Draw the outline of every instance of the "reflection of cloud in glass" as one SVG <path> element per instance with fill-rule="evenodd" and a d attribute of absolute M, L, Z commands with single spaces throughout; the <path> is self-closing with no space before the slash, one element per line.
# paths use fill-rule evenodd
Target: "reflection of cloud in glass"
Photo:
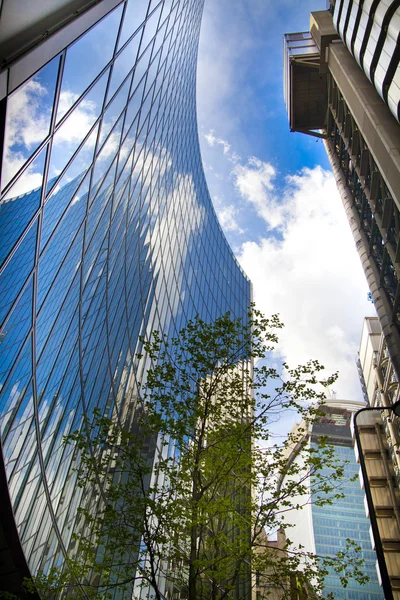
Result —
<path fill-rule="evenodd" d="M 55 133 L 49 172 L 50 178 L 57 174 L 55 173 L 64 169 L 68 161 L 73 155 L 76 150 L 98 118 L 102 107 L 107 80 L 108 70 L 87 95 L 82 99 Z M 77 100 L 77 96 L 71 91 L 65 91 L 60 94 L 60 104 L 62 108 Z M 97 136 L 91 135 L 85 143 L 85 149 L 92 152 L 94 148 Z M 75 174 L 78 174 L 84 168 L 76 164 Z"/>
<path fill-rule="evenodd" d="M 46 146 L 41 151 L 25 170 L 13 186 L 12 186 L 7 194 L 3 196 L 1 205 L 0 206 L 0 213 L 3 219 L 4 203 L 9 200 L 31 192 L 39 188 L 40 189 L 42 185 L 45 158 L 46 154 Z M 38 205 L 40 195 L 39 193 L 37 200 Z"/>
<path fill-rule="evenodd" d="M 97 127 L 95 127 L 85 143 L 76 154 L 73 160 L 65 171 L 63 176 L 58 180 L 57 185 L 62 188 L 64 185 L 69 183 L 79 175 L 83 176 L 92 163 L 93 152 L 97 136 Z M 63 160 L 63 151 L 68 159 L 71 156 L 73 151 L 70 150 L 68 155 L 68 144 L 66 143 L 57 147 L 53 145 L 53 152 L 49 170 L 49 176 L 55 175 L 57 171 L 53 166 L 61 164 L 61 160 Z M 54 176 L 47 184 L 46 196 L 58 179 Z"/>
<path fill-rule="evenodd" d="M 47 65 L 33 78 L 23 85 L 8 99 L 6 119 L 5 142 L 5 149 L 2 173 L 2 185 L 3 189 L 20 169 L 48 134 L 49 130 L 59 59 L 57 57 Z M 41 177 L 30 166 L 31 186 L 25 190 L 32 189 L 40 185 Z"/>
<path fill-rule="evenodd" d="M 8 112 L 6 138 L 6 142 L 8 146 L 21 145 L 25 145 L 28 150 L 32 148 L 46 136 L 48 130 L 49 110 L 44 113 L 40 112 L 41 101 L 43 97 L 47 92 L 46 88 L 37 81 L 33 79 L 20 89 L 12 98 Z M 34 122 L 32 117 L 35 117 Z"/>
<path fill-rule="evenodd" d="M 86 132 L 94 122 L 96 111 L 96 103 L 91 100 L 84 99 L 72 113 L 67 122 L 68 126 L 64 126 L 59 129 L 60 133 L 56 141 L 58 143 L 76 141 L 80 141 L 82 137 L 82 131 Z M 60 94 L 59 106 L 63 107 L 73 102 L 77 100 L 78 96 L 69 91 L 65 91 Z"/>
<path fill-rule="evenodd" d="M 108 92 L 108 99 L 110 99 L 135 64 L 141 35 L 137 34 L 116 60 L 114 64 Z"/>

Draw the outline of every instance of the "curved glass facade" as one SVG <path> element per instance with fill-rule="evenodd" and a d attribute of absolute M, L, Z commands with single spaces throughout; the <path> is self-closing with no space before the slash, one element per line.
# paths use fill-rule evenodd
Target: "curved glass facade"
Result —
<path fill-rule="evenodd" d="M 146 355 L 138 361 L 139 337 L 156 329 L 175 336 L 189 318 L 197 314 L 209 321 L 229 310 L 235 316 L 245 316 L 250 299 L 250 284 L 239 267 L 223 235 L 210 200 L 201 163 L 196 120 L 196 59 L 203 0 L 126 0 L 116 4 L 76 39 L 65 26 L 66 46 L 7 96 L 0 213 L 1 246 L 0 255 L 0 415 L 2 448 L 12 504 L 21 542 L 31 571 L 61 563 L 70 548 L 82 491 L 75 486 L 76 449 L 62 443 L 63 436 L 80 427 L 83 416 L 99 406 L 106 414 L 117 413 L 122 420 L 134 411 L 138 396 L 136 382 L 146 376 Z"/>

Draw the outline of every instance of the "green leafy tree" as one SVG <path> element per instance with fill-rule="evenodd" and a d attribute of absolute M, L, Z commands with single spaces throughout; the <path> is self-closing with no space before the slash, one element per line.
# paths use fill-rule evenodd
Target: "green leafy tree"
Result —
<path fill-rule="evenodd" d="M 39 574 L 33 583 L 44 598 L 58 597 L 60 593 L 71 600 L 85 598 L 125 598 L 144 590 L 148 598 L 162 599 L 179 590 L 180 597 L 195 600 L 251 599 L 252 571 L 262 573 L 264 581 L 280 587 L 283 599 L 291 595 L 291 574 L 299 571 L 298 582 L 311 584 L 316 595 L 323 597 L 323 579 L 329 567 L 339 572 L 344 586 L 350 576 L 365 582 L 357 547 L 351 543 L 335 560 L 316 556 L 287 542 L 284 552 L 278 551 L 261 536 L 262 531 L 276 531 L 282 527 L 282 518 L 310 498 L 309 482 L 319 503 L 329 503 L 342 496 L 340 482 L 344 475 L 343 464 L 335 458 L 334 449 L 321 439 L 318 449 L 307 444 L 301 427 L 280 444 L 273 437 L 275 421 L 287 411 L 298 411 L 308 424 L 321 414 L 316 406 L 324 399 L 324 389 L 333 383 L 335 376 L 322 380 L 322 366 L 315 360 L 291 370 L 286 364 L 281 373 L 271 365 L 271 355 L 277 343 L 277 331 L 283 326 L 276 315 L 268 319 L 252 307 L 248 320 L 232 319 L 229 313 L 208 324 L 196 316 L 173 340 L 156 332 L 142 344 L 150 365 L 140 386 L 141 410 L 121 421 L 121 415 L 104 416 L 99 410 L 65 441 L 79 450 L 78 485 L 85 489 L 85 501 L 79 510 L 81 525 L 75 539 L 78 551 L 66 561 L 64 568 Z M 287 461 L 294 448 L 302 456 L 302 461 Z M 322 473 L 322 466 L 330 470 L 329 478 Z"/>

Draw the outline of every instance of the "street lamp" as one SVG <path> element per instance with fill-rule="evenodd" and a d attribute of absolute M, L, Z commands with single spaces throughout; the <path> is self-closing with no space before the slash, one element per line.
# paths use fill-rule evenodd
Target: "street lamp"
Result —
<path fill-rule="evenodd" d="M 382 581 L 382 586 L 385 598 L 385 600 L 394 600 L 382 544 L 380 535 L 374 506 L 365 462 L 357 423 L 357 418 L 362 412 L 369 411 L 378 411 L 389 410 L 393 412 L 396 416 L 400 417 L 400 400 L 394 404 L 389 406 L 369 407 L 362 408 L 355 413 L 353 419 L 355 436 L 365 491 L 367 503 L 369 511 L 371 525 L 375 546 L 376 553 Z"/>

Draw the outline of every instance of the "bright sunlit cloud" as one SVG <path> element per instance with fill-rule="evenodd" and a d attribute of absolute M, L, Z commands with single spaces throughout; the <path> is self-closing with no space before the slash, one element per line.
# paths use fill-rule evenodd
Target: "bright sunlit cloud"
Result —
<path fill-rule="evenodd" d="M 214 197 L 214 202 L 216 210 L 220 223 L 222 227 L 225 232 L 233 232 L 243 234 L 244 230 L 239 226 L 238 219 L 239 212 L 237 208 L 232 204 L 228 205 L 223 205 L 217 197 Z"/>
<path fill-rule="evenodd" d="M 275 168 L 270 164 L 252 156 L 248 160 L 246 165 L 237 165 L 232 172 L 236 189 L 243 198 L 253 205 L 258 215 L 263 218 L 270 228 L 274 228 L 280 226 L 282 222 L 284 207 L 278 204 L 275 196 L 274 185 L 274 181 L 276 174 Z"/>
<path fill-rule="evenodd" d="M 367 299 L 367 285 L 332 174 L 317 166 L 315 169 L 305 169 L 296 176 L 288 177 L 283 191 L 282 210 L 285 220 L 282 225 L 282 239 L 278 241 L 274 238 L 264 237 L 258 242 L 244 242 L 239 259 L 254 285 L 255 301 L 266 314 L 279 312 L 286 326 L 280 336 L 280 353 L 292 365 L 316 358 L 331 371 L 340 371 L 340 377 L 335 387 L 339 397 L 353 399 L 361 397 L 355 364 L 361 331 L 362 319 L 365 314 L 373 314 L 373 308 Z"/>
<path fill-rule="evenodd" d="M 253 284 L 254 298 L 259 308 L 267 314 L 279 313 L 286 326 L 280 335 L 279 353 L 292 367 L 316 358 L 327 367 L 327 375 L 339 370 L 340 376 L 333 389 L 340 398 L 361 399 L 361 390 L 355 363 L 364 315 L 374 314 L 374 309 L 367 297 L 368 289 L 346 217 L 332 173 L 320 167 L 304 168 L 294 175 L 281 176 L 274 165 L 253 156 L 233 166 L 228 160 L 233 146 L 224 139 L 226 146 L 217 143 L 218 135 L 212 132 L 213 148 L 223 156 L 229 172 L 224 181 L 224 195 L 213 197 L 221 224 L 231 243 L 237 250 L 238 259 Z M 245 224 L 249 209 L 254 211 L 253 226 L 250 230 Z M 261 233 L 255 237 L 254 229 Z"/>

